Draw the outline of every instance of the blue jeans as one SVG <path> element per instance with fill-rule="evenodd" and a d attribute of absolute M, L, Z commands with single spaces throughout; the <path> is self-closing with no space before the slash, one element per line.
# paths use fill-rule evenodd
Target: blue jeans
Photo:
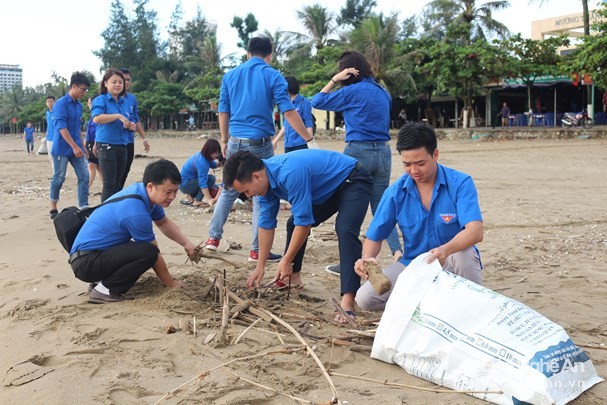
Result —
<path fill-rule="evenodd" d="M 234 202 L 238 197 L 240 193 L 232 189 L 224 189 L 221 193 L 216 203 L 209 229 L 209 238 L 218 239 L 222 239 L 223 229 Z M 263 159 L 271 157 L 274 155 L 272 142 L 268 142 L 260 146 L 251 146 L 240 144 L 230 139 L 228 143 L 227 152 L 227 157 L 239 150 L 247 150 L 253 153 Z M 260 213 L 260 209 L 258 197 L 253 197 L 252 235 L 253 239 L 252 244 L 252 250 L 258 251 L 258 225 Z"/>
<path fill-rule="evenodd" d="M 203 195 L 197 178 L 194 178 L 183 184 L 180 187 L 180 191 L 185 194 L 189 195 L 199 201 L 203 200 Z M 207 188 L 211 188 L 215 186 L 216 182 L 216 177 L 213 175 L 208 175 Z"/>
<path fill-rule="evenodd" d="M 65 180 L 65 176 L 67 168 L 68 162 L 71 164 L 74 169 L 78 182 L 78 207 L 88 207 L 89 185 L 89 176 L 86 157 L 77 158 L 73 156 L 52 155 L 53 161 L 53 177 L 50 184 L 50 200 L 55 202 L 59 201 L 60 190 Z"/>
<path fill-rule="evenodd" d="M 349 142 L 344 150 L 344 154 L 352 157 L 358 160 L 369 172 L 373 180 L 373 184 L 370 202 L 372 215 L 374 215 L 378 205 L 384 192 L 390 183 L 391 167 L 391 152 L 388 142 Z M 387 239 L 388 244 L 393 255 L 397 251 L 403 251 L 400 241 L 395 227 Z"/>

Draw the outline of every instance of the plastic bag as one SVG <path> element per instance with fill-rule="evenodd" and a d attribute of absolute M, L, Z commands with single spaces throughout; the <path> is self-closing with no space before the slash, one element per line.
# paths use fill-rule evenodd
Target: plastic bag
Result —
<path fill-rule="evenodd" d="M 525 305 L 449 272 L 443 271 L 436 260 L 430 265 L 425 262 L 429 254 L 424 254 L 415 259 L 400 275 L 388 301 L 376 334 L 371 357 L 390 363 L 396 363 L 411 374 L 443 386 L 462 391 L 484 391 L 470 395 L 498 404 L 565 404 L 601 380 L 588 356 L 572 342 L 563 328 Z"/>

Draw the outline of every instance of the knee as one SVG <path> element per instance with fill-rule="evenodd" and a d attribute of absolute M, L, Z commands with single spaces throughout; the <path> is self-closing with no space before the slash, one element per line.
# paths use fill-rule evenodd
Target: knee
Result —
<path fill-rule="evenodd" d="M 358 290 L 356 294 L 355 299 L 357 305 L 361 310 L 366 311 L 380 311 L 384 310 L 385 306 L 385 300 L 382 300 L 375 292 L 368 282 L 362 285 Z M 386 295 L 390 295 L 387 292 Z"/>
<path fill-rule="evenodd" d="M 160 254 L 159 250 L 157 246 L 151 243 L 141 243 L 141 260 L 144 260 L 151 268 L 156 262 Z"/>

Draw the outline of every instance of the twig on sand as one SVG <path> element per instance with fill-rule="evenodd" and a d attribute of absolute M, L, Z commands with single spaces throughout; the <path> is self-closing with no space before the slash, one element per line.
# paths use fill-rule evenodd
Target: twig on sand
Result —
<path fill-rule="evenodd" d="M 301 348 L 281 348 L 265 352 L 254 355 L 244 357 L 236 358 L 207 370 L 200 373 L 194 377 L 168 392 L 154 404 L 157 405 L 161 402 L 196 380 L 203 379 L 207 376 L 213 371 L 226 366 L 233 363 L 243 361 L 250 360 L 256 358 L 263 357 L 272 354 L 288 354 L 304 350 Z"/>
<path fill-rule="evenodd" d="M 372 382 L 384 385 L 405 388 L 409 388 L 424 391 L 439 393 L 452 393 L 475 394 L 503 394 L 503 391 L 470 391 L 462 390 L 440 389 L 429 388 L 410 385 L 406 384 L 392 383 L 388 382 L 385 380 L 378 380 L 362 377 L 344 374 L 331 371 L 330 370 L 330 374 L 334 376 L 347 377 L 345 378 L 355 379 L 363 381 Z"/>
<path fill-rule="evenodd" d="M 314 351 L 307 343 L 299 333 L 288 323 L 284 321 L 275 315 L 271 312 L 267 310 L 260 308 L 260 312 L 261 311 L 265 313 L 278 323 L 283 326 L 288 330 L 303 344 L 307 351 L 315 361 L 319 367 L 322 373 L 327 380 L 333 393 L 332 403 L 337 403 L 338 399 L 338 396 L 336 388 L 329 374 L 323 364 Z"/>
<path fill-rule="evenodd" d="M 292 396 L 282 392 L 270 387 L 268 387 L 236 374 L 230 370 L 224 367 L 223 370 L 227 372 L 235 377 L 255 386 L 260 387 L 260 388 L 274 392 L 277 394 L 281 395 L 294 400 L 298 402 L 308 404 L 312 404 L 312 402 L 307 400 Z"/>
<path fill-rule="evenodd" d="M 233 344 L 238 344 L 240 341 L 248 331 L 254 327 L 260 320 L 261 322 L 261 318 L 258 318 L 239 335 L 232 343 Z"/>

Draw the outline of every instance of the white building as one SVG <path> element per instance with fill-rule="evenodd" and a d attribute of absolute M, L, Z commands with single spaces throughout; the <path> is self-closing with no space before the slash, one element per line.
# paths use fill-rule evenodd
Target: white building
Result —
<path fill-rule="evenodd" d="M 0 64 L 0 93 L 3 93 L 11 89 L 15 86 L 22 87 L 22 69 L 20 65 L 16 65 Z"/>

